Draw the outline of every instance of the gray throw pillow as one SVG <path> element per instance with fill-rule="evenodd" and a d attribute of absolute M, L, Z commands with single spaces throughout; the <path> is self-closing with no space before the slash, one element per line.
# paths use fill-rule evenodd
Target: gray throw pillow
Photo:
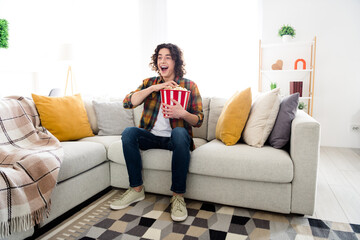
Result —
<path fill-rule="evenodd" d="M 268 139 L 269 144 L 273 147 L 278 149 L 283 147 L 289 142 L 291 133 L 291 127 L 292 121 L 295 117 L 298 105 L 299 99 L 299 92 L 291 95 L 284 98 L 281 102 L 279 112 L 275 124 L 271 133 Z"/>
<path fill-rule="evenodd" d="M 123 103 L 119 101 L 120 102 L 99 102 L 94 100 L 92 103 L 95 111 L 98 126 L 99 130 L 98 135 L 121 135 L 126 127 L 131 127 L 135 126 L 133 119 L 133 111 L 128 109 L 123 109 Z"/>

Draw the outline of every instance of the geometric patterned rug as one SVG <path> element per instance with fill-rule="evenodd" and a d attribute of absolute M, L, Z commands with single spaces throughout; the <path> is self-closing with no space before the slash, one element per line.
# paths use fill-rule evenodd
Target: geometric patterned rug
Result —
<path fill-rule="evenodd" d="M 360 239 L 360 225 L 327 221 L 293 215 L 280 214 L 229 206 L 186 199 L 188 214 L 188 218 L 183 222 L 173 222 L 170 217 L 170 197 L 156 194 L 146 193 L 146 197 L 143 201 L 133 204 L 124 210 L 112 211 L 109 207 L 110 203 L 116 200 L 125 190 L 113 189 L 102 197 L 53 229 L 37 239 L 81 239 L 85 240 L 92 239 L 111 240 L 167 239 L 172 240 L 183 239 L 187 240 L 204 239 L 228 240 L 235 239 L 337 239 Z"/>

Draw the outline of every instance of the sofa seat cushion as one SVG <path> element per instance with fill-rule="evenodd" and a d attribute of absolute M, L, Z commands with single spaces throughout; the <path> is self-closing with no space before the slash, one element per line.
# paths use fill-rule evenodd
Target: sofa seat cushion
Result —
<path fill-rule="evenodd" d="M 150 150 L 140 151 L 142 159 L 143 168 L 146 169 L 163 170 L 170 171 L 171 167 L 171 165 L 172 151 L 160 149 L 148 149 Z M 118 163 L 122 165 L 126 165 L 125 158 L 124 160 L 123 152 L 122 141 L 120 140 L 111 144 L 108 149 L 108 159 L 114 162 Z"/>
<path fill-rule="evenodd" d="M 209 112 L 210 98 L 206 97 L 203 97 L 202 100 L 203 108 L 203 112 L 204 116 L 202 125 L 199 127 L 193 127 L 193 134 L 194 138 L 198 138 L 207 139 L 208 123 Z"/>
<path fill-rule="evenodd" d="M 83 138 L 78 141 L 83 142 L 93 142 L 100 143 L 105 146 L 106 150 L 107 150 L 110 145 L 114 142 L 121 140 L 121 135 L 102 136 L 101 136 L 96 135 L 92 137 L 89 137 Z"/>
<path fill-rule="evenodd" d="M 189 171 L 191 173 L 203 175 L 238 179 L 245 180 L 281 183 L 288 183 L 292 181 L 293 177 L 293 163 L 288 153 L 283 150 L 273 148 L 269 146 L 265 146 L 261 148 L 252 147 L 246 144 L 238 144 L 231 146 L 227 146 L 218 140 L 214 140 L 194 150 L 191 156 Z"/>
<path fill-rule="evenodd" d="M 189 173 L 211 176 L 230 178 L 245 180 L 270 182 L 279 183 L 288 183 L 292 181 L 293 177 L 293 164 L 289 155 L 286 151 L 273 148 L 269 146 L 265 146 L 261 148 L 252 147 L 246 144 L 237 144 L 233 146 L 227 146 L 217 139 L 199 146 L 191 153 Z M 140 151 L 142 158 L 143 169 L 171 171 L 171 165 L 172 151 L 157 149 L 151 149 L 144 151 Z M 123 153 L 122 144 L 121 140 L 111 144 L 108 149 L 108 158 L 112 161 L 122 165 L 126 165 Z"/>
<path fill-rule="evenodd" d="M 141 149 L 140 151 L 142 159 L 143 168 L 145 169 L 162 170 L 167 171 L 171 171 L 171 167 L 172 151 L 160 149 L 151 149 L 143 151 Z M 108 159 L 114 162 L 118 163 L 122 165 L 126 165 L 125 159 L 123 155 L 122 140 L 112 143 L 108 149 Z M 200 138 L 194 138 L 195 147 L 199 147 L 208 142 Z"/>
<path fill-rule="evenodd" d="M 75 176 L 88 170 L 98 165 L 107 160 L 106 155 L 106 150 L 103 144 L 93 142 L 77 141 L 66 141 L 61 143 L 64 150 L 64 158 L 60 168 L 60 171 L 58 177 L 58 182 L 61 182 L 65 180 Z"/>

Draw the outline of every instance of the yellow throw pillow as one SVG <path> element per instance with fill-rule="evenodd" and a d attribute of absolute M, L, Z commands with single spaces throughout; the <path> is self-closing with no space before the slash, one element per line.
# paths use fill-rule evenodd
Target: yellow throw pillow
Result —
<path fill-rule="evenodd" d="M 217 123 L 216 128 L 216 138 L 220 140 L 227 145 L 233 145 L 237 143 L 240 138 L 248 117 L 251 107 L 252 100 L 251 89 L 247 88 L 241 92 L 236 92 L 225 104 L 223 108 Z"/>
<path fill-rule="evenodd" d="M 88 120 L 87 114 L 80 93 L 72 96 L 58 97 L 54 97 L 40 96 L 32 93 L 32 97 L 34 101 L 39 114 L 42 126 L 46 128 L 50 132 L 60 141 L 75 140 L 86 137 L 94 136 L 90 124 Z"/>

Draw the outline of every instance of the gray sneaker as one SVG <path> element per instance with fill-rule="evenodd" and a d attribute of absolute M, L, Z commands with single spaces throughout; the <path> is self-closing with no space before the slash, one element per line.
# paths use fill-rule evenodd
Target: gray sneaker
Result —
<path fill-rule="evenodd" d="M 183 197 L 179 195 L 176 195 L 172 197 L 170 203 L 171 201 L 171 217 L 173 220 L 174 221 L 183 221 L 187 218 L 188 214 L 187 211 L 186 204 Z"/>
<path fill-rule="evenodd" d="M 114 210 L 118 210 L 123 209 L 127 207 L 133 203 L 143 200 L 145 197 L 144 188 L 144 186 L 140 192 L 135 191 L 133 188 L 129 188 L 124 194 L 122 194 L 119 200 L 117 200 L 110 204 L 110 208 Z"/>

